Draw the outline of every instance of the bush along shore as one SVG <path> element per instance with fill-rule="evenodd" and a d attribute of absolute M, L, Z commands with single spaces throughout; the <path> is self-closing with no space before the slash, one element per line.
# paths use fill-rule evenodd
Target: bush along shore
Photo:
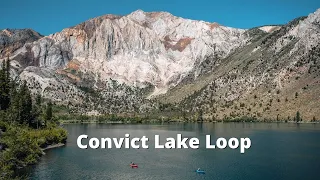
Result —
<path fill-rule="evenodd" d="M 9 125 L 2 122 L 1 126 L 1 130 L 0 161 L 0 179 L 4 179 L 17 178 L 18 174 L 16 173 L 21 169 L 29 165 L 35 164 L 44 153 L 43 150 L 46 150 L 47 148 L 57 144 L 60 145 L 65 143 L 67 138 L 67 131 L 61 128 L 54 126 L 49 127 L 41 129 L 32 129 L 27 126 L 23 125 L 22 126 L 16 125 Z"/>
<path fill-rule="evenodd" d="M 43 150 L 54 145 L 60 145 L 65 143 L 67 138 L 67 132 L 63 128 L 58 127 L 56 119 L 53 115 L 52 110 L 52 103 L 43 99 L 38 95 L 32 95 L 27 86 L 26 82 L 17 83 L 10 78 L 10 61 L 3 61 L 0 71 L 0 179 L 20 179 L 18 171 L 29 165 L 35 164 L 44 153 Z"/>

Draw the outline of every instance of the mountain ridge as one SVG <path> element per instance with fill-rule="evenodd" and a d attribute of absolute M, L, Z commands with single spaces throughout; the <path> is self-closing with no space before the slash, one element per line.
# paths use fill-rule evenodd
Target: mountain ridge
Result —
<path fill-rule="evenodd" d="M 58 68 L 64 66 L 75 57 L 81 59 L 86 63 L 88 59 L 92 59 L 92 64 L 96 63 L 97 59 L 101 61 L 113 58 L 112 64 L 108 63 L 106 69 L 108 66 L 121 66 L 119 58 L 130 61 L 136 56 L 146 55 L 143 61 L 134 63 L 139 64 L 138 68 L 146 69 L 152 72 L 148 74 L 144 71 L 138 72 L 139 76 L 147 76 L 141 79 L 134 76 L 133 72 L 126 76 L 122 77 L 122 81 L 130 83 L 144 81 L 151 83 L 156 86 L 167 88 L 176 77 L 188 71 L 193 66 L 195 59 L 202 59 L 207 53 L 212 54 L 213 48 L 208 35 L 204 40 L 201 34 L 209 32 L 209 26 L 203 22 L 188 20 L 176 17 L 168 13 L 160 13 L 160 17 L 154 21 L 154 17 L 147 19 L 152 21 L 149 25 L 155 26 L 150 32 L 150 28 L 145 28 L 142 23 L 146 23 L 146 21 L 136 23 L 138 16 L 145 16 L 146 12 L 136 11 L 126 16 L 115 16 L 107 15 L 92 19 L 73 27 L 64 29 L 59 33 L 55 33 L 40 39 L 39 45 L 32 45 L 30 53 L 35 55 L 34 59 L 39 59 L 39 66 Z M 221 33 L 216 33 L 217 50 L 220 50 L 221 56 L 225 56 L 233 47 L 240 43 L 233 40 L 227 45 L 221 44 L 224 43 L 223 37 L 219 37 Z M 123 76 L 124 72 L 113 67 L 112 70 L 108 69 L 101 71 L 103 77 L 111 73 L 114 77 Z M 220 30 L 233 36 L 238 36 L 242 34 L 232 35 L 237 31 L 232 29 L 228 32 L 229 28 Z M 192 45 L 191 41 L 198 41 L 196 45 L 193 45 L 193 51 L 184 49 L 190 44 Z M 193 32 L 183 30 L 193 28 L 201 33 L 193 34 Z M 161 17 L 163 16 L 173 18 L 166 23 Z M 101 43 L 96 46 L 94 41 L 99 38 Z M 104 41 L 106 34 L 110 38 L 108 42 Z M 60 53 L 61 56 L 50 56 L 50 53 L 56 54 Z M 39 53 L 52 50 L 48 54 L 39 54 Z M 133 41 L 128 41 L 129 36 L 134 37 Z M 157 31 L 158 27 L 164 27 L 161 31 Z M 123 67 L 127 72 L 131 69 L 127 67 Z M 153 59 L 154 63 L 150 63 L 148 59 Z M 158 13 L 147 13 L 152 16 Z M 183 57 L 183 61 L 175 62 Z M 102 32 L 95 31 L 98 27 Z M 95 67 L 85 67 L 86 70 Z M 92 44 L 95 48 L 88 47 Z M 91 39 L 93 35 L 101 37 L 95 37 Z M 59 46 L 53 48 L 47 46 Z M 167 70 L 168 64 L 171 69 Z M 176 22 L 170 24 L 171 20 Z M 96 68 L 92 71 L 99 71 Z M 82 44 L 87 42 L 87 46 Z M 83 52 L 88 50 L 93 52 Z M 130 51 L 131 54 L 124 53 Z M 120 53 L 120 57 L 115 56 Z M 161 64 L 163 60 L 166 64 Z M 171 74 L 165 73 L 170 71 Z M 200 27 L 196 26 L 200 23 Z M 124 33 L 125 37 L 121 37 Z M 203 27 L 208 28 L 203 30 Z"/>
<path fill-rule="evenodd" d="M 181 18 L 166 12 L 146 12 L 138 10 L 125 16 L 111 15 L 109 14 L 90 19 L 84 22 L 48 36 L 40 36 L 31 37 L 29 41 L 22 40 L 9 51 L 7 40 L 2 29 L 0 36 L 0 54 L 3 60 L 10 54 L 13 68 L 13 73 L 20 80 L 27 80 L 34 93 L 39 92 L 45 97 L 59 103 L 72 105 L 76 112 L 84 101 L 89 102 L 89 108 L 101 112 L 146 112 L 158 107 L 159 103 L 170 104 L 175 104 L 188 113 L 203 111 L 204 117 L 221 119 L 230 115 L 231 110 L 227 108 L 228 113 L 223 113 L 212 115 L 213 107 L 205 107 L 206 104 L 215 104 L 222 107 L 229 103 L 238 103 L 248 97 L 248 94 L 256 92 L 265 84 L 276 84 L 275 89 L 286 89 L 301 86 L 282 82 L 284 77 L 290 74 L 286 69 L 291 69 L 298 72 L 307 79 L 315 74 L 316 80 L 318 71 L 312 71 L 311 75 L 305 75 L 301 68 L 308 69 L 318 66 L 317 54 L 314 61 L 306 61 L 317 49 L 319 42 L 319 28 L 320 9 L 306 17 L 294 20 L 287 25 L 277 26 L 263 26 L 245 30 L 227 27 L 218 24 Z M 258 118 L 275 118 L 275 113 L 263 111 L 267 116 Z M 209 99 L 214 99 L 214 103 L 205 100 L 204 92 L 211 94 Z M 235 93 L 229 95 L 224 87 L 231 87 Z M 198 104 L 196 109 L 190 108 L 189 101 Z M 98 97 L 83 90 L 97 91 Z M 239 83 L 235 84 L 229 80 L 231 75 Z M 256 107 L 255 117 L 263 112 Z M 316 112 L 312 112 L 306 117 L 319 116 Z M 300 69 L 292 68 L 296 63 L 301 63 Z M 236 116 L 252 115 L 243 111 Z M 213 88 L 222 80 L 227 83 L 220 83 L 221 88 Z M 260 94 L 265 96 L 267 90 L 261 90 Z M 215 99 L 223 93 L 225 98 Z M 289 113 L 283 112 L 282 120 Z M 96 97 L 102 99 L 98 104 Z M 111 106 L 110 101 L 114 102 L 115 106 Z M 244 83 L 246 79 L 251 83 Z M 117 102 L 122 98 L 124 102 Z M 82 113 L 86 111 L 80 107 Z M 71 88 L 70 93 L 65 91 Z M 213 81 L 217 83 L 212 86 Z"/>

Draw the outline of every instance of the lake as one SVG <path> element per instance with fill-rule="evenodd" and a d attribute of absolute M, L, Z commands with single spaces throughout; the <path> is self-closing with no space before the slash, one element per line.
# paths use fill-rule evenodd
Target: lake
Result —
<path fill-rule="evenodd" d="M 106 124 L 64 125 L 69 134 L 67 143 L 65 147 L 48 150 L 39 163 L 30 169 L 29 173 L 30 179 L 102 179 L 106 180 L 147 179 L 158 180 L 162 179 L 177 180 L 213 179 L 218 180 L 238 180 L 257 179 L 261 180 L 278 179 L 319 179 L 320 161 L 320 124 L 267 123 L 171 123 L 169 124 L 129 124 L 110 125 Z M 114 137 L 118 138 L 123 137 L 126 133 L 138 137 L 147 136 L 149 140 L 149 149 L 80 149 L 77 145 L 77 139 L 79 135 L 84 134 L 99 138 Z M 200 149 L 154 149 L 154 137 L 157 133 L 163 139 L 167 137 L 176 137 L 178 133 L 185 137 L 197 137 L 200 141 Z M 251 148 L 246 150 L 244 154 L 240 153 L 239 149 L 205 149 L 205 135 L 210 135 L 214 140 L 220 137 L 229 138 L 234 137 L 238 138 L 247 137 L 251 139 Z M 136 169 L 132 169 L 129 165 L 131 160 L 140 166 Z M 198 174 L 194 171 L 198 168 L 205 170 L 207 174 Z"/>

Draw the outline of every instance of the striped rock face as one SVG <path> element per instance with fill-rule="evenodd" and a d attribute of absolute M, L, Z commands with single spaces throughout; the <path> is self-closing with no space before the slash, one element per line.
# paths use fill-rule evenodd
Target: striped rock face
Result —
<path fill-rule="evenodd" d="M 207 57 L 215 55 L 222 58 L 226 56 L 234 49 L 245 44 L 249 38 L 244 34 L 245 30 L 226 27 L 217 24 L 180 18 L 172 15 L 166 12 L 153 12 L 149 13 L 138 10 L 126 16 L 107 15 L 91 19 L 74 27 L 67 28 L 57 33 L 44 37 L 36 39 L 10 51 L 10 55 L 14 57 L 25 66 L 31 65 L 53 69 L 63 69 L 70 65 L 68 61 L 74 61 L 78 62 L 80 71 L 87 72 L 91 72 L 97 76 L 102 80 L 107 80 L 111 78 L 130 85 L 141 85 L 149 83 L 164 92 L 171 86 L 178 84 L 195 66 Z"/>

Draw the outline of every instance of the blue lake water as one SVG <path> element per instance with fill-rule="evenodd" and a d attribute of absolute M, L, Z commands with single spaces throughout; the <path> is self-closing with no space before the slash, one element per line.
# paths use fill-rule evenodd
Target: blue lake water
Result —
<path fill-rule="evenodd" d="M 158 180 L 162 179 L 177 180 L 211 179 L 218 180 L 240 180 L 257 179 L 261 180 L 278 179 L 304 179 L 319 179 L 320 161 L 320 124 L 261 123 L 175 123 L 171 124 L 144 124 L 122 125 L 93 124 L 83 125 L 64 125 L 69 134 L 66 147 L 48 150 L 39 163 L 29 170 L 30 179 L 102 179 L 106 180 L 147 179 Z M 99 138 L 114 137 L 118 138 L 123 137 L 127 133 L 137 137 L 148 136 L 149 149 L 79 149 L 76 141 L 79 135 L 84 134 Z M 177 134 L 181 134 L 185 137 L 197 137 L 200 141 L 200 149 L 154 149 L 154 137 L 157 133 L 163 139 L 167 137 L 176 137 Z M 252 143 L 250 148 L 242 155 L 239 149 L 205 149 L 205 135 L 210 135 L 214 140 L 220 137 L 229 138 L 234 137 L 238 138 L 249 137 Z M 138 164 L 140 168 L 132 169 L 129 165 L 131 161 Z M 205 174 L 198 174 L 194 171 L 199 167 L 207 172 Z"/>

